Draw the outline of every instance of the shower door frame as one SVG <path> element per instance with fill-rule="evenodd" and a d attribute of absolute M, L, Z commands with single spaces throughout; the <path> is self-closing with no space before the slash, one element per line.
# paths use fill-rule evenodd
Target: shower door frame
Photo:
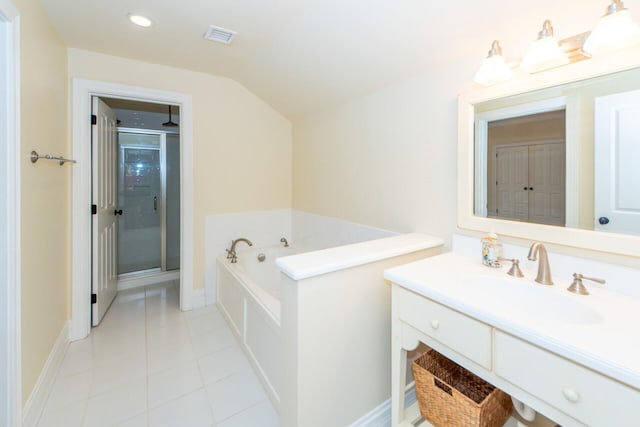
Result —
<path fill-rule="evenodd" d="M 187 93 L 173 92 L 101 81 L 73 78 L 72 83 L 71 123 L 72 131 L 72 155 L 78 162 L 72 170 L 72 264 L 71 315 L 69 333 L 70 340 L 74 341 L 87 337 L 90 333 L 90 306 L 87 301 L 91 293 L 91 237 L 89 232 L 91 219 L 90 213 L 91 151 L 88 143 L 91 133 L 91 123 L 88 119 L 91 115 L 91 96 L 95 96 L 174 105 L 180 108 L 181 121 L 180 154 L 180 261 L 180 307 L 182 311 L 188 311 L 205 305 L 204 294 L 193 290 L 194 276 L 194 234 L 193 126 L 193 104 L 192 95 Z"/>
<path fill-rule="evenodd" d="M 160 242 L 161 248 L 159 272 L 167 272 L 166 265 L 166 224 L 166 181 L 167 177 L 166 170 L 166 146 L 167 134 L 181 135 L 179 132 L 123 127 L 117 127 L 118 134 L 125 133 L 151 135 L 156 135 L 160 136 L 160 143 L 159 147 L 135 145 L 127 144 L 123 145 L 118 143 L 121 159 L 124 159 L 124 150 L 127 148 L 159 150 L 159 158 L 161 171 L 160 175 L 161 203 L 160 235 L 161 237 Z M 118 279 L 134 276 L 138 276 L 148 272 L 157 272 L 158 268 L 129 272 L 128 273 L 118 274 Z M 121 178 L 119 172 L 118 179 Z"/>

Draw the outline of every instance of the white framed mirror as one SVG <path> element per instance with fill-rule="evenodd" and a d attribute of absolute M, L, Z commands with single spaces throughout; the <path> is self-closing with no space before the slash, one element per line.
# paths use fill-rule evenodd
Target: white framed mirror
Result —
<path fill-rule="evenodd" d="M 492 229 L 502 234 L 521 238 L 625 255 L 640 256 L 640 229 L 635 221 L 640 218 L 640 208 L 633 212 L 634 219 L 630 222 L 612 212 L 603 210 L 603 204 L 617 204 L 617 211 L 631 211 L 640 206 L 640 180 L 633 179 L 640 174 L 640 132 L 639 108 L 627 113 L 624 108 L 614 109 L 611 105 L 624 105 L 625 100 L 616 99 L 610 102 L 609 90 L 614 94 L 635 92 L 636 100 L 640 93 L 640 47 L 604 57 L 587 60 L 537 74 L 527 75 L 493 87 L 474 89 L 460 95 L 458 114 L 458 226 L 463 229 L 487 232 Z M 629 154 L 620 156 L 620 146 L 610 143 L 615 130 L 601 125 L 596 128 L 602 135 L 594 135 L 595 105 L 628 124 L 635 143 L 626 145 Z M 552 173 L 547 180 L 556 186 L 542 185 L 532 177 L 544 170 Z M 613 164 L 622 171 L 604 178 L 601 171 Z M 540 121 L 543 132 L 532 131 L 531 122 Z M 510 181 L 502 179 L 504 169 L 517 176 Z M 621 176 L 632 171 L 631 180 L 621 180 Z M 532 159 L 546 159 L 546 166 L 536 162 Z M 607 142 L 598 149 L 597 138 Z M 602 194 L 614 199 L 602 201 Z M 512 135 L 508 141 L 499 135 Z M 602 146 L 615 148 L 603 151 Z"/>

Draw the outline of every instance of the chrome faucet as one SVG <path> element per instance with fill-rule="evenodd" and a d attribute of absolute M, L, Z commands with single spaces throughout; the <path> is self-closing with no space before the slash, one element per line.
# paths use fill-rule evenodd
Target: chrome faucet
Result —
<path fill-rule="evenodd" d="M 289 247 L 289 244 L 286 238 L 284 237 L 283 236 L 280 240 L 281 243 L 284 243 L 284 247 Z"/>
<path fill-rule="evenodd" d="M 235 240 L 232 240 L 231 248 L 227 251 L 227 258 L 231 259 L 230 263 L 236 263 L 237 261 L 236 246 L 239 242 L 244 242 L 251 246 L 253 245 L 252 242 L 245 238 L 239 238 Z"/>
<path fill-rule="evenodd" d="M 534 242 L 531 246 L 528 255 L 528 259 L 532 261 L 536 261 L 539 255 L 539 262 L 537 276 L 535 281 L 544 285 L 553 285 L 553 283 L 550 269 L 547 251 L 543 244 L 539 242 Z"/>

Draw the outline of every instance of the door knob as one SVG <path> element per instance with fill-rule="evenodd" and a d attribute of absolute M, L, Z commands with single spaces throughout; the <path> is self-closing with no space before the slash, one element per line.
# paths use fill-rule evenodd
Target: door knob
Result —
<path fill-rule="evenodd" d="M 606 217 L 601 217 L 598 219 L 599 223 L 599 224 L 604 225 L 608 224 L 611 221 Z"/>
<path fill-rule="evenodd" d="M 121 209 L 117 210 L 119 209 L 115 209 L 114 211 L 114 215 L 121 215 L 123 214 L 123 210 Z"/>

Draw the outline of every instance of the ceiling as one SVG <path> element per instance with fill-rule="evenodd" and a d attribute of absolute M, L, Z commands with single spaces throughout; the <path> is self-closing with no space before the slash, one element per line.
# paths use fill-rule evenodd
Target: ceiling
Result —
<path fill-rule="evenodd" d="M 535 38 L 544 20 L 551 19 L 559 39 L 591 29 L 608 4 L 609 0 L 539 0 L 533 1 L 493 0 L 460 0 L 456 2 L 425 0 L 139 0 L 88 1 L 84 0 L 41 0 L 50 19 L 67 46 L 233 78 L 288 117 L 299 116 L 338 104 L 398 81 L 444 67 L 480 63 L 494 38 L 501 40 L 507 60 L 523 56 L 529 42 Z M 230 46 L 204 40 L 203 35 L 210 24 L 237 31 L 238 35 Z M 136 27 L 126 19 L 129 13 L 143 14 L 155 22 L 151 28 Z M 637 20 L 640 16 L 640 0 L 626 0 L 626 4 Z M 476 70 L 469 69 L 469 80 Z"/>

